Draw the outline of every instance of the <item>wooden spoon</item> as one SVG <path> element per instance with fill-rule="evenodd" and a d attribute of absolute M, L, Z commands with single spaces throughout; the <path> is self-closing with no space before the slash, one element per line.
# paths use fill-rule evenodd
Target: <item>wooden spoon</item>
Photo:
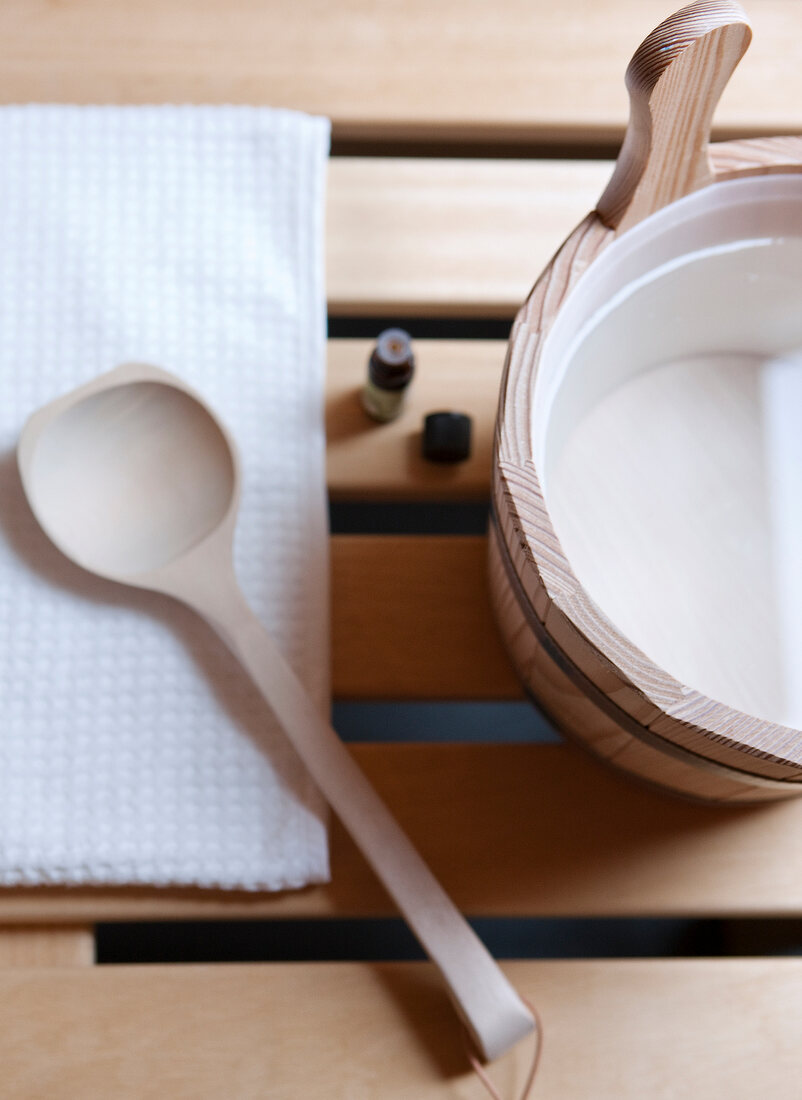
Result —
<path fill-rule="evenodd" d="M 247 604 L 234 575 L 232 547 L 241 482 L 237 453 L 230 436 L 199 397 L 174 376 L 151 366 L 124 365 L 48 405 L 30 417 L 19 440 L 18 459 L 24 489 L 36 518 L 57 547 L 77 564 L 104 578 L 174 596 L 197 611 L 216 631 L 246 669 L 317 783 L 441 972 L 471 1036 L 486 1060 L 499 1056 L 536 1027 L 531 1014 L 485 948 L 427 868 Z"/>

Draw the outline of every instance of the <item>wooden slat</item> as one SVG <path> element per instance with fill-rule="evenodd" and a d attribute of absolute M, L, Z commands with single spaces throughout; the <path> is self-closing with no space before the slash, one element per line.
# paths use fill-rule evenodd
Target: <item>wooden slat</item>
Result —
<path fill-rule="evenodd" d="M 489 499 L 493 433 L 499 383 L 506 350 L 504 341 L 454 340 L 415 340 L 416 370 L 401 417 L 391 423 L 378 424 L 366 415 L 358 397 L 365 380 L 367 360 L 374 342 L 367 340 L 336 340 L 329 340 L 326 401 L 327 479 L 330 495 L 336 499 Z M 470 459 L 450 466 L 423 460 L 421 453 L 422 420 L 427 413 L 448 408 L 467 413 L 472 419 L 472 443 Z"/>
<path fill-rule="evenodd" d="M 88 966 L 94 962 L 94 936 L 92 927 L 41 926 L 35 927 L 0 927 L 0 969 L 11 967 L 39 967 Z"/>
<path fill-rule="evenodd" d="M 461 910 L 474 915 L 515 916 L 795 916 L 802 912 L 802 881 L 795 871 L 802 862 L 802 798 L 753 808 L 713 807 L 689 803 L 635 784 L 573 749 L 554 745 L 439 745 L 354 745 L 353 752 Z M 332 882 L 330 886 L 271 896 L 184 890 L 12 890 L 0 894 L 0 917 L 5 923 L 140 919 L 371 916 L 396 912 L 336 821 L 332 831 Z"/>
<path fill-rule="evenodd" d="M 460 5 L 403 0 L 377 5 L 369 0 L 343 0 L 335 6 L 304 0 L 290 5 L 251 0 L 139 0 L 73 0 L 68 4 L 36 0 L 7 0 L 0 8 L 0 97 L 6 101 L 139 102 L 249 102 L 291 106 L 331 115 L 339 138 L 393 137 L 532 142 L 619 139 L 627 115 L 624 68 L 641 39 L 677 5 L 667 0 L 619 0 L 613 5 L 574 0 L 555 6 L 547 0 L 463 0 Z M 719 116 L 721 131 L 729 134 L 802 130 L 802 12 L 797 0 L 753 0 L 748 6 L 756 34 L 753 46 L 723 99 Z"/>
<path fill-rule="evenodd" d="M 96 1098 L 239 1099 L 382 1097 L 396 1100 L 477 1100 L 488 1095 L 468 1067 L 455 1016 L 427 964 L 284 964 L 276 966 L 98 968 L 76 972 L 0 973 L 0 1051 L 5 1095 Z M 537 1005 L 544 1021 L 545 1039 L 536 1095 L 543 1100 L 641 1100 L 645 1097 L 703 1097 L 707 1100 L 753 1100 L 754 1096 L 796 1097 L 802 1068 L 799 1036 L 802 1023 L 802 960 L 742 960 L 508 963 L 510 979 Z M 525 1042 L 491 1071 L 504 1096 L 517 1096 L 532 1051 Z"/>
<path fill-rule="evenodd" d="M 332 539 L 332 663 L 334 692 L 339 698 L 492 699 L 521 698 L 522 690 L 504 650 L 494 622 L 488 596 L 486 540 L 482 537 L 343 536 Z"/>
<path fill-rule="evenodd" d="M 327 237 L 329 310 L 335 314 L 364 313 L 385 314 L 512 316 L 559 244 L 597 202 L 611 172 L 611 163 L 600 161 L 540 161 L 335 158 L 330 164 Z"/>

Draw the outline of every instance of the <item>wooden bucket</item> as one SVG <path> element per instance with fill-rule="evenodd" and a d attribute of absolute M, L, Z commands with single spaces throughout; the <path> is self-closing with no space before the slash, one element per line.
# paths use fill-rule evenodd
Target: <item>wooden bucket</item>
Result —
<path fill-rule="evenodd" d="M 605 194 L 551 261 L 517 316 L 511 336 L 497 422 L 490 549 L 491 590 L 500 628 L 524 684 L 561 729 L 622 769 L 679 793 L 719 801 L 773 800 L 802 792 L 802 386 L 802 138 L 770 138 L 708 145 L 712 111 L 752 35 L 740 6 L 727 0 L 701 0 L 666 20 L 638 49 L 626 73 L 632 112 L 623 148 Z"/>

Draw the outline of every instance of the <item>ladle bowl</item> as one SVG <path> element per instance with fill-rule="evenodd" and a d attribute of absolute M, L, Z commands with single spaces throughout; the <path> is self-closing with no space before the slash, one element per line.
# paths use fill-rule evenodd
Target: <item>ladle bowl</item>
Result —
<path fill-rule="evenodd" d="M 234 575 L 232 549 L 240 488 L 240 465 L 232 439 L 200 397 L 175 376 L 152 366 L 127 364 L 52 402 L 29 418 L 19 441 L 18 460 L 24 489 L 37 520 L 56 546 L 79 566 L 110 580 L 171 595 L 196 610 L 217 632 L 246 669 L 321 790 L 408 921 L 422 945 L 442 973 L 456 1007 L 482 1056 L 494 1060 L 535 1028 L 533 1016 L 427 868 L 247 604 Z"/>
<path fill-rule="evenodd" d="M 173 563 L 215 531 L 236 506 L 240 478 L 229 440 L 205 408 L 185 391 L 161 380 L 141 380 L 100 390 L 72 405 L 42 427 L 25 467 L 26 492 L 43 527 L 64 553 L 93 573 L 113 578 L 146 576 Z"/>

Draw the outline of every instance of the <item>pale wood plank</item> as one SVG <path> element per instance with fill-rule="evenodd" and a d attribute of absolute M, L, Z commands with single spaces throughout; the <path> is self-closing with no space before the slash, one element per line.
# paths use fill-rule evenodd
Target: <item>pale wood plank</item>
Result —
<path fill-rule="evenodd" d="M 519 142 L 619 139 L 628 113 L 623 73 L 638 43 L 673 10 L 664 0 L 618 0 L 612 5 L 576 0 L 555 6 L 546 0 L 465 0 L 459 5 L 408 0 L 378 6 L 368 0 L 344 0 L 335 7 L 308 0 L 289 5 L 242 0 L 221 5 L 215 0 L 76 0 L 64 5 L 41 0 L 8 0 L 0 8 L 0 96 L 5 101 L 146 102 L 255 102 L 296 107 L 333 116 L 336 135 L 345 138 L 401 137 Z M 722 135 L 802 130 L 802 12 L 796 0 L 753 0 L 748 6 L 755 33 L 754 44 L 722 102 L 719 118 Z"/>
<path fill-rule="evenodd" d="M 613 167 L 606 161 L 445 160 L 441 159 L 336 158 L 330 162 L 327 239 L 329 308 L 332 313 L 446 315 L 476 314 L 511 318 L 557 247 L 581 218 L 595 206 Z"/>
<path fill-rule="evenodd" d="M 522 691 L 495 627 L 488 596 L 486 539 L 468 536 L 340 536 L 331 540 L 332 586 L 332 662 L 334 693 L 340 698 L 493 699 L 521 698 Z"/>
<path fill-rule="evenodd" d="M 0 973 L 0 1046 L 5 1090 L 14 1096 L 155 1098 L 292 1097 L 480 1098 L 487 1095 L 468 1067 L 455 1016 L 427 964 L 338 964 L 97 968 L 84 972 Z M 516 986 L 537 1005 L 544 1021 L 545 1040 L 536 1096 L 560 1100 L 641 1100 L 645 1097 L 698 1096 L 710 1100 L 751 1100 L 755 1096 L 797 1096 L 802 1060 L 798 1039 L 802 1013 L 802 959 L 740 960 L 517 962 L 504 966 Z M 524 1043 L 492 1070 L 503 1095 L 517 1095 L 532 1052 Z"/>
<path fill-rule="evenodd" d="M 19 967 L 90 966 L 94 961 L 94 936 L 92 927 L 41 926 L 35 927 L 0 926 L 0 968 Z"/>
<path fill-rule="evenodd" d="M 351 498 L 363 500 L 487 499 L 489 495 L 494 419 L 506 346 L 503 341 L 415 340 L 416 370 L 402 414 L 395 421 L 381 425 L 367 417 L 358 397 L 365 380 L 372 340 L 329 340 L 326 400 L 327 478 L 330 495 L 337 499 Z M 466 412 L 472 419 L 472 450 L 468 460 L 450 466 L 424 461 L 420 451 L 424 415 L 444 408 Z"/>
<path fill-rule="evenodd" d="M 472 915 L 513 916 L 797 916 L 802 910 L 802 882 L 795 872 L 802 860 L 802 799 L 752 807 L 709 807 L 674 798 L 629 781 L 566 745 L 353 745 L 355 756 L 460 909 Z M 396 912 L 337 822 L 332 825 L 332 882 L 329 886 L 271 896 L 192 890 L 51 889 L 0 892 L 0 917 L 5 923 L 72 922 L 198 918 L 377 916 Z"/>

